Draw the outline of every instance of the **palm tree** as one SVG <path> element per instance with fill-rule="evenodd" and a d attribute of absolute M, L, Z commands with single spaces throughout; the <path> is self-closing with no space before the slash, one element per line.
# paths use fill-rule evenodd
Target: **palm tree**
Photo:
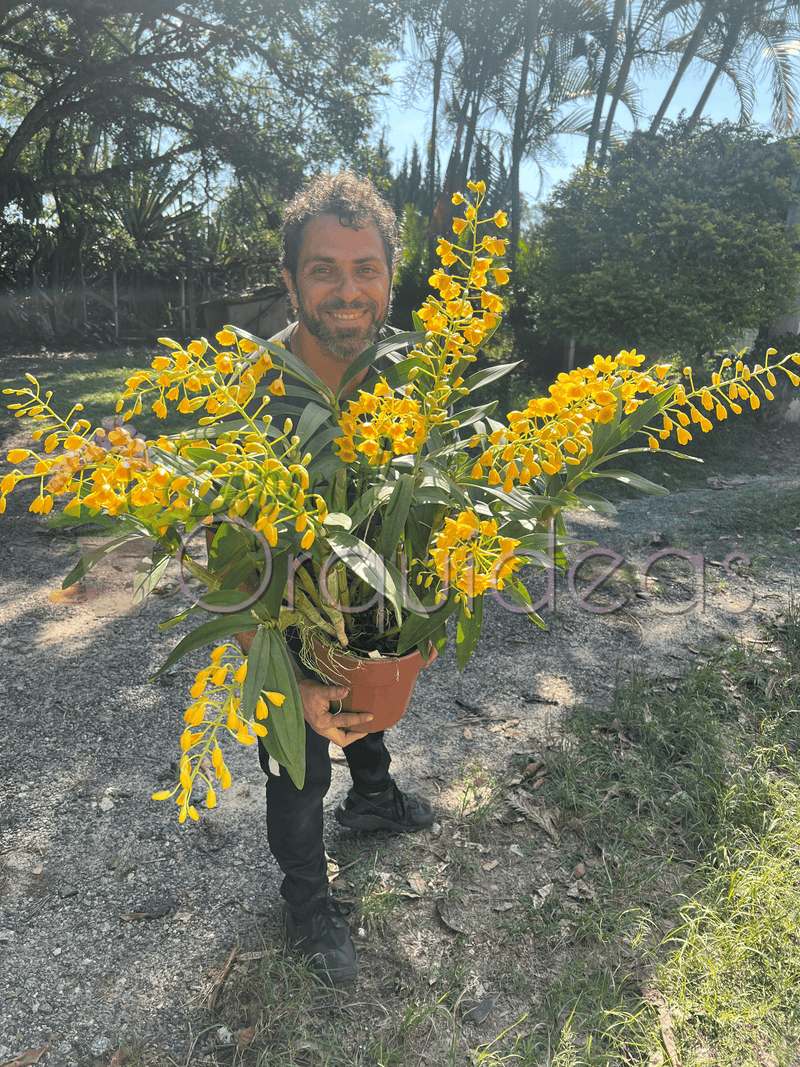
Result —
<path fill-rule="evenodd" d="M 676 30 L 672 18 L 679 5 L 665 3 L 661 0 L 641 0 L 637 3 L 628 0 L 625 15 L 619 26 L 618 31 L 621 41 L 619 49 L 619 63 L 612 83 L 609 87 L 609 107 L 603 127 L 602 137 L 597 162 L 602 163 L 608 151 L 613 133 L 616 112 L 619 102 L 626 102 L 636 121 L 641 117 L 641 110 L 638 104 L 638 91 L 631 81 L 631 75 L 634 68 L 642 68 L 647 71 L 661 66 L 666 56 L 674 53 L 678 42 L 673 34 Z"/>
<path fill-rule="evenodd" d="M 796 98 L 794 64 L 795 40 L 800 32 L 800 3 L 796 0 L 704 0 L 697 22 L 691 32 L 686 34 L 686 45 L 671 84 L 650 126 L 650 132 L 656 133 L 683 77 L 696 58 L 711 62 L 712 70 L 687 127 L 689 131 L 696 125 L 720 76 L 725 73 L 739 96 L 743 121 L 749 121 L 757 86 L 766 68 L 771 76 L 773 95 L 773 123 L 778 130 L 785 133 L 793 129 Z M 674 9 L 683 6 L 675 0 Z"/>
<path fill-rule="evenodd" d="M 721 41 L 713 68 L 687 126 L 687 132 L 691 132 L 701 116 L 721 74 L 727 73 L 736 86 L 743 104 L 753 99 L 755 90 L 750 79 L 750 85 L 740 83 L 731 67 L 737 60 L 744 65 L 745 76 L 755 69 L 756 80 L 766 66 L 771 75 L 773 98 L 772 123 L 780 133 L 790 133 L 794 127 L 796 96 L 795 86 L 796 74 L 792 62 L 800 27 L 800 1 L 778 2 L 771 0 L 729 0 L 717 18 Z M 743 118 L 746 122 L 750 117 L 743 106 Z"/>
<path fill-rule="evenodd" d="M 657 132 L 684 76 L 697 56 L 709 34 L 710 27 L 726 0 L 705 0 L 702 5 L 699 19 L 691 32 L 685 35 L 685 45 L 676 72 L 658 109 L 652 120 L 649 130 L 652 134 Z M 664 6 L 672 12 L 683 6 L 679 0 L 668 1 Z"/>
<path fill-rule="evenodd" d="M 429 212 L 433 214 L 437 198 L 436 179 L 436 165 L 438 142 L 438 122 L 442 86 L 448 54 L 455 40 L 452 24 L 455 15 L 452 0 L 439 0 L 439 3 L 427 3 L 409 13 L 408 22 L 418 60 L 423 66 L 430 67 L 432 92 L 430 134 L 427 147 L 427 166 Z"/>
<path fill-rule="evenodd" d="M 609 20 L 605 24 L 599 36 L 602 38 L 604 53 L 593 116 L 589 134 L 586 158 L 591 159 L 594 155 L 600 132 L 601 119 L 618 45 L 628 0 L 613 0 L 613 11 Z"/>

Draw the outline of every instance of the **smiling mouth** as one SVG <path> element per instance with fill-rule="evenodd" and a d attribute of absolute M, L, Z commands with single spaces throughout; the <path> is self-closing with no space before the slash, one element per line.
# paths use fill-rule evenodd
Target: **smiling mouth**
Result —
<path fill-rule="evenodd" d="M 358 309 L 356 310 L 347 311 L 339 310 L 329 310 L 327 313 L 334 319 L 343 323 L 351 322 L 363 317 L 366 313 L 366 309 Z"/>

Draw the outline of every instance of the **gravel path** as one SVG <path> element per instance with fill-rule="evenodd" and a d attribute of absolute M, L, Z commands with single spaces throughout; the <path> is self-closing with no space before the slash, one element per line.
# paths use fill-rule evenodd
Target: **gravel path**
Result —
<path fill-rule="evenodd" d="M 168 571 L 157 593 L 139 609 L 130 606 L 131 575 L 141 552 L 112 557 L 67 596 L 55 593 L 74 561 L 75 537 L 46 530 L 15 493 L 0 529 L 0 643 L 4 664 L 0 697 L 0 1065 L 27 1050 L 48 1047 L 39 1062 L 62 1067 L 106 1063 L 122 1038 L 180 1057 L 208 1021 L 207 998 L 234 945 L 256 953 L 273 935 L 279 874 L 266 848 L 261 774 L 252 749 L 231 752 L 234 787 L 196 824 L 178 826 L 175 804 L 151 802 L 149 795 L 172 779 L 192 669 L 183 664 L 153 685 L 147 683 L 182 631 L 158 632 L 157 622 L 176 613 L 185 601 L 175 570 Z M 448 782 L 471 758 L 504 770 L 512 753 L 531 751 L 553 742 L 575 702 L 608 706 L 617 669 L 678 675 L 698 651 L 735 635 L 757 640 L 764 623 L 786 609 L 800 578 L 796 530 L 785 529 L 778 549 L 731 535 L 709 540 L 708 509 L 752 490 L 793 490 L 800 486 L 797 439 L 794 434 L 779 477 L 756 478 L 726 489 L 623 502 L 615 518 L 585 513 L 570 518 L 570 531 L 621 557 L 623 565 L 591 595 L 587 589 L 615 557 L 595 555 L 549 586 L 543 575 L 530 583 L 550 632 L 542 632 L 498 604 L 491 605 L 481 646 L 460 678 L 452 650 L 423 672 L 410 711 L 390 738 L 398 781 L 420 795 L 435 796 L 432 774 Z M 346 791 L 346 776 L 339 762 L 327 804 L 333 809 Z M 477 710 L 496 721 L 448 728 Z M 752 563 L 739 578 L 733 553 L 747 553 Z M 330 818 L 328 847 L 335 854 L 340 831 Z M 702 556 L 705 581 L 701 589 L 697 562 L 685 556 Z M 653 561 L 668 546 L 674 554 Z"/>

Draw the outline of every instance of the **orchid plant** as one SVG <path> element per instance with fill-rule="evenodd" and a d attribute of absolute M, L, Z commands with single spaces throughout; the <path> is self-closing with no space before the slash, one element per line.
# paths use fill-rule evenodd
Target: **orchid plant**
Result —
<path fill-rule="evenodd" d="M 33 375 L 10 407 L 32 424 L 32 445 L 7 453 L 13 469 L 0 480 L 0 508 L 19 481 L 38 478 L 39 490 L 30 510 L 47 515 L 58 497 L 67 503 L 51 524 L 97 522 L 112 535 L 107 543 L 85 556 L 63 581 L 69 587 L 106 555 L 144 533 L 153 543 L 152 555 L 139 566 L 133 595 L 141 600 L 155 588 L 173 557 L 208 590 L 202 598 L 160 626 L 164 630 L 187 620 L 200 622 L 175 647 L 160 671 L 200 648 L 213 646 L 207 664 L 196 674 L 181 740 L 180 781 L 154 798 L 177 800 L 180 821 L 199 818 L 192 792 L 203 783 L 208 808 L 232 781 L 218 740 L 226 731 L 246 745 L 259 738 L 299 786 L 304 778 L 305 735 L 301 700 L 284 634 L 290 628 L 303 639 L 304 656 L 312 661 L 311 639 L 367 657 L 445 649 L 448 619 L 455 614 L 457 667 L 462 671 L 480 637 L 485 596 L 502 590 L 539 625 L 520 572 L 522 565 L 553 566 L 547 547 L 554 527 L 559 549 L 568 542 L 561 513 L 572 505 L 613 512 L 613 506 L 587 487 L 597 477 L 619 479 L 647 493 L 667 490 L 614 465 L 625 455 L 691 442 L 692 433 L 772 398 L 778 370 L 798 386 L 798 354 L 751 368 L 726 359 L 709 386 L 695 386 L 688 368 L 677 382 L 669 364 L 651 365 L 636 351 L 596 357 L 590 366 L 560 374 L 546 395 L 501 418 L 494 402 L 475 402 L 481 388 L 513 369 L 514 363 L 473 369 L 478 353 L 498 327 L 504 301 L 493 289 L 508 282 L 508 269 L 497 265 L 505 250 L 503 211 L 483 218 L 484 183 L 469 183 L 471 198 L 453 197 L 465 212 L 453 222 L 454 240 L 440 239 L 431 293 L 415 318 L 416 329 L 370 347 L 352 363 L 334 392 L 289 351 L 243 331 L 228 329 L 185 346 L 163 338 L 165 352 L 129 379 L 117 409 L 122 419 L 95 430 L 76 407 L 62 419 Z M 192 430 L 144 442 L 128 425 L 147 405 L 163 419 L 170 405 L 196 418 Z M 233 638 L 244 631 L 256 631 L 246 658 Z M 191 548 L 207 530 L 208 557 Z M 352 382 L 366 369 L 370 373 L 355 391 Z"/>

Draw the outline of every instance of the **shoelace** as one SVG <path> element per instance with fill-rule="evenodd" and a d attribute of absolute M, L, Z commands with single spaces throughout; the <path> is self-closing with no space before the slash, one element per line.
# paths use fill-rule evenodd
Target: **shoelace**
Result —
<path fill-rule="evenodd" d="M 313 940 L 319 940 L 324 930 L 324 919 L 332 917 L 337 920 L 341 919 L 348 915 L 352 909 L 350 905 L 338 900 L 332 895 L 314 904 L 311 916 L 311 936 Z"/>

